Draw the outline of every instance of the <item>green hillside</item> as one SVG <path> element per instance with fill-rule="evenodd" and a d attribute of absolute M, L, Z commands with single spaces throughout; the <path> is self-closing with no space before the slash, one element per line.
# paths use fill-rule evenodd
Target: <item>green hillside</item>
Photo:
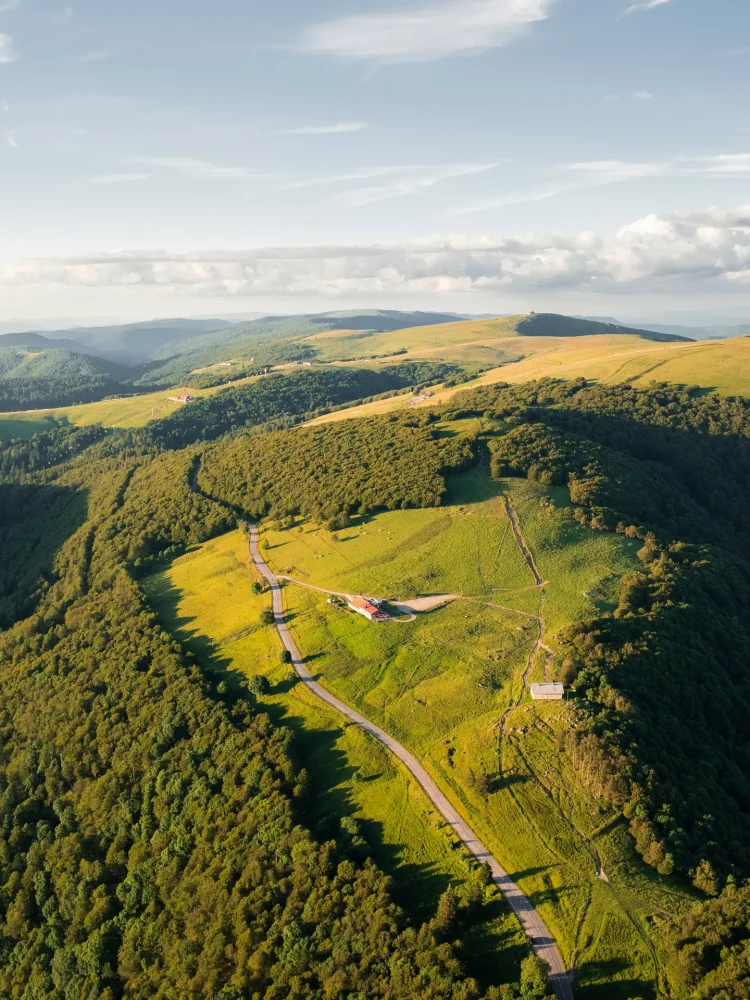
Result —
<path fill-rule="evenodd" d="M 268 564 L 283 576 L 286 620 L 318 680 L 405 746 L 520 885 L 574 973 L 577 1000 L 690 1000 L 737 978 L 745 956 L 750 830 L 747 727 L 750 596 L 745 500 L 750 482 L 750 403 L 666 386 L 643 390 L 562 380 L 461 390 L 442 406 L 309 428 L 294 426 L 313 412 L 399 386 L 399 365 L 306 369 L 221 391 L 138 430 L 64 426 L 0 446 L 3 563 L 0 569 L 0 734 L 0 849 L 0 993 L 18 994 L 34 976 L 72 994 L 106 985 L 112 995 L 259 993 L 286 989 L 293 972 L 300 996 L 495 1000 L 542 995 L 538 967 L 487 876 L 389 755 L 310 698 L 281 657 L 263 586 L 250 568 L 237 519 L 259 520 Z M 405 601 L 442 594 L 439 607 L 380 625 L 328 602 L 328 591 Z M 566 684 L 567 701 L 532 702 L 528 684 L 555 678 Z M 712 345 L 649 345 L 653 350 L 701 350 Z M 401 380 L 419 371 L 407 358 Z"/>
<path fill-rule="evenodd" d="M 394 330 L 445 322 L 449 318 L 441 314 L 406 313 L 374 310 L 362 312 L 349 312 L 265 318 L 234 326 L 227 330 L 209 333 L 188 340 L 163 344 L 152 358 L 161 360 L 162 364 L 143 379 L 144 383 L 165 385 L 179 381 L 197 369 L 236 359 L 249 371 L 252 365 L 257 369 L 267 365 L 324 357 L 306 339 L 319 333 L 336 330 L 355 330 L 366 336 L 374 332 Z"/>
<path fill-rule="evenodd" d="M 77 354 L 70 351 L 51 349 L 36 351 L 7 348 L 0 350 L 0 409 L 8 411 L 91 402 L 116 393 L 139 391 L 127 386 L 133 377 L 133 369 L 90 355 Z"/>

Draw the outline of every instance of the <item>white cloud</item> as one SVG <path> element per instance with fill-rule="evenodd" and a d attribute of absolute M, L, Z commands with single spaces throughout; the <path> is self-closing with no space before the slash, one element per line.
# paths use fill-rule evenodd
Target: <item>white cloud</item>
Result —
<path fill-rule="evenodd" d="M 211 162 L 189 158 L 144 158 L 142 162 L 161 168 L 175 171 L 187 177 L 198 179 L 255 179 L 262 176 L 256 172 L 243 167 L 233 167 L 217 165 Z"/>
<path fill-rule="evenodd" d="M 495 209 L 547 200 L 569 191 L 580 189 L 580 184 L 573 185 L 561 185 L 553 187 L 537 188 L 510 192 L 506 194 L 469 203 L 455 209 L 449 214 L 456 215 L 462 215 L 489 211 Z"/>
<path fill-rule="evenodd" d="M 545 20 L 555 0 L 445 0 L 420 6 L 345 17 L 311 26 L 303 40 L 303 47 L 309 51 L 333 55 L 347 59 L 365 59 L 389 62 L 427 61 L 504 46 L 516 38 L 533 23 Z"/>
<path fill-rule="evenodd" d="M 700 158 L 693 161 L 697 172 L 715 175 L 741 176 L 750 173 L 750 152 L 741 154 L 721 154 L 716 156 Z"/>
<path fill-rule="evenodd" d="M 344 122 L 327 125 L 317 126 L 305 126 L 290 128 L 285 128 L 277 131 L 276 135 L 287 136 L 324 135 L 352 133 L 362 131 L 371 127 L 368 123 L 360 122 Z"/>
<path fill-rule="evenodd" d="M 108 60 L 111 56 L 111 51 L 104 49 L 89 51 L 78 57 L 78 62 L 83 63 L 94 63 Z"/>
<path fill-rule="evenodd" d="M 613 183 L 621 181 L 657 175 L 666 173 L 672 165 L 672 162 L 632 162 L 616 160 L 606 160 L 604 161 L 585 161 L 567 165 L 568 170 L 588 175 L 590 180 L 596 183 Z"/>
<path fill-rule="evenodd" d="M 605 238 L 589 231 L 576 236 L 527 234 L 515 237 L 459 236 L 429 238 L 400 244 L 326 247 L 274 247 L 251 250 L 185 254 L 118 252 L 58 260 L 33 260 L 0 266 L 0 287 L 51 286 L 106 287 L 157 286 L 167 291 L 206 296 L 327 295 L 333 298 L 345 295 L 411 292 L 424 294 L 461 291 L 522 292 L 549 289 L 644 292 L 663 290 L 688 295 L 707 282 L 720 289 L 727 281 L 750 284 L 750 205 L 736 210 L 647 216 Z"/>
<path fill-rule="evenodd" d="M 343 191 L 333 196 L 332 201 L 342 207 L 356 208 L 395 198 L 411 195 L 451 179 L 487 171 L 498 167 L 510 161 L 502 160 L 494 163 L 476 164 L 440 164 L 386 165 L 367 167 L 349 173 L 298 179 L 284 184 L 281 190 L 295 190 L 320 186 L 342 186 L 363 181 L 383 179 L 388 183 L 366 186 Z"/>
<path fill-rule="evenodd" d="M 428 168 L 415 172 L 405 173 L 386 184 L 368 186 L 342 192 L 334 196 L 333 201 L 344 208 L 353 208 L 362 207 L 384 201 L 413 195 L 455 178 L 487 172 L 497 167 L 498 163 L 460 164 Z"/>
<path fill-rule="evenodd" d="M 283 186 L 283 190 L 290 190 L 311 187 L 341 184 L 375 178 L 401 174 L 408 174 L 414 171 L 428 171 L 435 168 L 424 165 L 384 165 L 382 166 L 366 167 L 359 170 L 344 174 L 327 175 L 306 178 L 288 182 Z"/>
<path fill-rule="evenodd" d="M 114 184 L 140 182 L 147 179 L 149 175 L 142 173 L 120 173 L 118 174 L 111 174 L 101 175 L 91 178 L 91 183 L 96 184 Z"/>
<path fill-rule="evenodd" d="M 638 179 L 684 177 L 742 178 L 750 174 L 750 153 L 688 158 L 683 157 L 672 160 L 648 162 L 633 162 L 617 160 L 585 161 L 569 164 L 558 165 L 557 170 L 563 172 L 561 176 L 576 177 L 574 181 L 561 180 L 557 183 L 506 193 L 460 206 L 450 211 L 451 215 L 461 215 L 487 211 L 515 205 L 545 200 L 564 194 Z"/>
<path fill-rule="evenodd" d="M 20 0 L 0 0 L 0 13 L 15 9 L 20 6 Z"/>
<path fill-rule="evenodd" d="M 12 129 L 7 135 L 7 139 L 8 143 L 13 149 L 19 149 L 18 143 L 16 139 L 16 130 Z"/>
<path fill-rule="evenodd" d="M 14 61 L 18 58 L 13 46 L 13 39 L 8 35 L 0 32 L 0 65 L 8 64 Z"/>
<path fill-rule="evenodd" d="M 672 2 L 674 0 L 644 0 L 644 2 L 639 2 L 627 7 L 621 16 L 626 16 L 639 11 L 647 11 Z"/>

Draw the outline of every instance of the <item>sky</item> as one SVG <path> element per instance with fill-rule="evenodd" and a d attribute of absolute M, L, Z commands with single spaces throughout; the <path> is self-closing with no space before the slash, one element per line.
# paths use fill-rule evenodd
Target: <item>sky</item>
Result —
<path fill-rule="evenodd" d="M 508 313 L 533 310 L 668 321 L 750 320 L 750 4 L 745 0 L 397 0 L 131 0 L 126 4 L 100 0 L 0 0 L 0 321 L 17 317 L 136 318 L 240 312 L 290 312 L 365 307 Z"/>

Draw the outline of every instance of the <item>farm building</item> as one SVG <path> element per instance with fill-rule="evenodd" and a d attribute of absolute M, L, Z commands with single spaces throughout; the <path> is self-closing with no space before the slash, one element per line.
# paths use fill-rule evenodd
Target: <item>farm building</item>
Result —
<path fill-rule="evenodd" d="M 545 682 L 531 685 L 531 693 L 533 700 L 563 700 L 565 692 L 564 685 L 559 682 Z"/>
<path fill-rule="evenodd" d="M 362 597 L 356 597 L 348 600 L 348 607 L 372 621 L 380 621 L 387 620 L 389 616 L 383 612 L 377 603 Z"/>

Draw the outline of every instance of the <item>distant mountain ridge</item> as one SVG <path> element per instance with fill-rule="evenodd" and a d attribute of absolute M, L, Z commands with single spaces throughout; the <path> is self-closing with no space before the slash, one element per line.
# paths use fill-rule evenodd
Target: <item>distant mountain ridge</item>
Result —
<path fill-rule="evenodd" d="M 73 352 L 78 354 L 99 356 L 97 352 L 79 341 L 63 338 L 56 339 L 34 332 L 21 333 L 0 334 L 0 350 L 7 349 L 23 349 L 33 351 L 42 351 L 57 350 Z"/>
<path fill-rule="evenodd" d="M 517 324 L 516 331 L 520 336 L 577 337 L 599 335 L 629 335 L 659 342 L 689 342 L 695 338 L 651 330 L 622 326 L 605 321 L 591 320 L 549 313 L 531 313 Z"/>

